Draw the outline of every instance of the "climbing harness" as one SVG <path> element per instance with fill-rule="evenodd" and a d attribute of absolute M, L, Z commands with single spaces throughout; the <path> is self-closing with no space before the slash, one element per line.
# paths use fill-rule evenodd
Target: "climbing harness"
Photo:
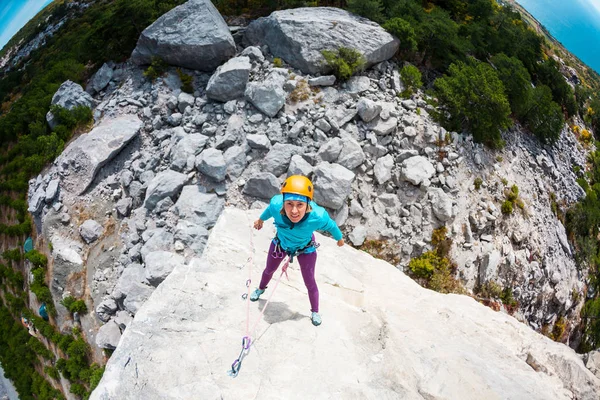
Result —
<path fill-rule="evenodd" d="M 284 258 L 287 254 L 290 258 L 290 263 L 293 263 L 294 258 L 301 254 L 305 253 L 305 251 L 311 248 L 317 249 L 321 245 L 312 239 L 308 244 L 303 247 L 292 252 L 285 251 L 280 244 L 280 239 L 276 236 L 272 239 L 276 246 L 273 252 L 273 257 L 278 258 Z"/>
<path fill-rule="evenodd" d="M 290 257 L 285 258 L 281 273 L 278 278 L 273 289 L 266 302 L 260 314 L 250 329 L 250 288 L 252 280 L 252 267 L 254 263 L 253 257 L 254 253 L 253 232 L 251 231 L 250 236 L 251 254 L 247 261 L 249 273 L 249 277 L 246 281 L 247 292 L 242 295 L 242 299 L 246 301 L 247 307 L 246 329 L 246 333 L 242 340 L 242 348 L 237 359 L 231 364 L 231 369 L 227 372 L 229 376 L 236 378 L 241 368 L 244 357 L 249 354 L 250 348 L 253 343 L 251 333 L 254 333 L 274 293 L 284 273 L 289 281 L 289 279 L 286 272 L 290 262 Z M 279 248 L 282 254 L 282 258 L 286 255 L 280 247 Z"/>

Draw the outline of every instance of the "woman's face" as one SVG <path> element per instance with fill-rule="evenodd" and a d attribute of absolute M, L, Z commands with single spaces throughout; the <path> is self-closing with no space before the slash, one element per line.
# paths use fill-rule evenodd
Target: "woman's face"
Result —
<path fill-rule="evenodd" d="M 285 212 L 288 218 L 294 223 L 299 222 L 305 216 L 307 207 L 307 203 L 302 201 L 292 200 L 288 200 L 284 202 L 284 206 Z"/>

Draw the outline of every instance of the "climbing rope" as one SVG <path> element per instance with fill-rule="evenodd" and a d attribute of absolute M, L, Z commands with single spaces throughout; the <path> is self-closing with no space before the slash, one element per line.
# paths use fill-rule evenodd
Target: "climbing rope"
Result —
<path fill-rule="evenodd" d="M 254 264 L 254 255 L 255 249 L 253 239 L 253 235 L 252 224 L 246 212 L 246 217 L 250 226 L 250 238 L 251 254 L 247 261 L 247 263 L 249 274 L 246 284 L 247 291 L 241 296 L 246 302 L 247 315 L 246 318 L 246 331 L 245 335 L 242 339 L 242 348 L 238 357 L 231 365 L 231 370 L 228 371 L 228 375 L 234 378 L 237 376 L 241 368 L 242 362 L 245 356 L 249 354 L 250 348 L 253 343 L 251 333 L 253 334 L 262 318 L 267 307 L 284 273 L 289 281 L 287 271 L 290 261 L 289 255 L 285 258 L 281 273 L 278 278 L 273 289 L 266 302 L 260 314 L 250 330 L 250 290 L 252 279 L 252 268 Z"/>

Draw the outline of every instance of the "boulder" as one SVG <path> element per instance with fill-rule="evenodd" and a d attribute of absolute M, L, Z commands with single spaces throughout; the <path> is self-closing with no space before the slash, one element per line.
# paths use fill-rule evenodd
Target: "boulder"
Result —
<path fill-rule="evenodd" d="M 271 72 L 263 81 L 257 82 L 252 82 L 248 83 L 245 93 L 245 97 L 249 101 L 261 112 L 270 117 L 274 117 L 284 105 L 287 95 L 283 88 L 283 85 L 285 81 L 278 72 Z"/>
<path fill-rule="evenodd" d="M 85 285 L 84 276 L 80 273 L 85 270 L 83 260 L 81 255 L 83 244 L 55 234 L 52 236 L 51 241 L 53 248 L 52 252 L 53 264 L 52 272 L 50 278 L 50 288 L 54 298 L 61 298 L 65 290 L 70 291 L 73 296 L 79 298 L 84 295 Z"/>
<path fill-rule="evenodd" d="M 382 118 L 377 118 L 373 120 L 368 124 L 368 128 L 376 134 L 380 136 L 384 136 L 394 132 L 397 128 L 398 122 L 397 118 L 393 117 L 386 120 L 380 119 Z"/>
<path fill-rule="evenodd" d="M 349 234 L 349 238 L 351 242 L 354 246 L 361 246 L 364 242 L 366 238 L 367 234 L 366 226 L 360 225 L 356 227 L 355 227 L 351 233 Z"/>
<path fill-rule="evenodd" d="M 277 143 L 271 148 L 264 160 L 264 170 L 268 171 L 276 176 L 279 176 L 288 170 L 291 159 L 293 155 L 302 153 L 302 148 L 294 145 Z"/>
<path fill-rule="evenodd" d="M 267 45 L 273 56 L 281 58 L 289 64 L 307 74 L 327 74 L 330 70 L 324 62 L 321 50 L 334 50 L 341 47 L 356 49 L 366 57 L 367 67 L 391 58 L 399 48 L 399 40 L 391 35 L 376 23 L 337 8 L 323 7 L 312 7 L 310 8 L 297 8 L 272 12 L 270 16 L 257 19 L 248 26 L 245 33 L 245 41 L 254 45 Z"/>
<path fill-rule="evenodd" d="M 190 0 L 185 3 L 172 9 L 160 17 L 152 24 L 143 31 L 132 54 L 132 61 L 137 64 L 151 64 L 152 58 L 157 57 L 169 64 L 202 71 L 213 71 L 226 60 L 235 55 L 236 49 L 234 40 L 224 20 L 210 0 Z"/>
<path fill-rule="evenodd" d="M 126 297 L 123 303 L 125 310 L 129 311 L 131 314 L 135 315 L 140 308 L 147 300 L 154 291 L 154 287 L 149 286 L 145 284 L 139 283 L 133 283 L 130 287 Z"/>
<path fill-rule="evenodd" d="M 138 134 L 143 123 L 137 116 L 126 114 L 113 118 L 103 119 L 101 123 L 88 133 L 80 136 L 71 143 L 58 158 L 59 169 L 63 172 L 62 184 L 64 188 L 78 195 L 83 193 L 93 181 L 98 171 Z"/>
<path fill-rule="evenodd" d="M 174 269 L 177 266 L 186 264 L 183 256 L 167 251 L 155 251 L 147 254 L 145 258 L 145 275 L 146 279 L 152 286 L 156 287 L 167 278 L 167 277 Z"/>
<path fill-rule="evenodd" d="M 403 161 L 401 165 L 402 169 L 402 178 L 407 181 L 415 185 L 419 185 L 425 180 L 429 180 L 435 173 L 435 168 L 428 159 L 422 156 L 413 156 L 415 157 L 410 157 Z"/>
<path fill-rule="evenodd" d="M 114 73 L 113 69 L 106 63 L 104 63 L 101 68 L 97 71 L 91 80 L 89 85 L 88 90 L 90 89 L 94 92 L 99 92 L 105 88 L 109 83 L 112 78 Z"/>
<path fill-rule="evenodd" d="M 248 81 L 250 71 L 252 66 L 248 57 L 243 56 L 232 58 L 216 70 L 208 82 L 206 89 L 206 94 L 208 98 L 222 102 L 226 102 L 244 95 Z"/>
<path fill-rule="evenodd" d="M 339 164 L 350 170 L 357 168 L 359 166 L 365 161 L 366 157 L 359 143 L 355 140 L 351 138 L 343 138 L 343 144 L 342 149 L 338 157 L 337 162 Z"/>
<path fill-rule="evenodd" d="M 96 308 L 95 312 L 99 319 L 104 322 L 108 322 L 110 316 L 114 314 L 118 309 L 118 305 L 114 298 L 108 297 L 101 302 Z"/>
<path fill-rule="evenodd" d="M 112 321 L 110 321 L 104 325 L 100 327 L 96 335 L 96 345 L 101 348 L 104 349 L 114 350 L 117 346 L 121 338 L 121 332 L 118 325 Z"/>
<path fill-rule="evenodd" d="M 71 110 L 79 106 L 93 108 L 94 104 L 94 100 L 88 93 L 83 90 L 82 86 L 67 79 L 59 88 L 52 98 L 51 105 L 57 105 L 66 109 Z M 54 129 L 58 123 L 51 111 L 47 111 L 46 118 L 51 128 Z"/>
<path fill-rule="evenodd" d="M 45 199 L 44 199 L 46 203 L 51 203 L 56 197 L 58 193 L 60 181 L 59 179 L 52 179 L 48 184 L 45 191 Z"/>
<path fill-rule="evenodd" d="M 118 301 L 122 301 L 129 293 L 133 291 L 133 286 L 136 284 L 140 284 L 145 281 L 145 273 L 144 269 L 141 264 L 137 263 L 132 263 L 127 266 L 123 271 L 116 284 L 111 295 L 114 298 Z"/>
<path fill-rule="evenodd" d="M 79 228 L 79 232 L 81 236 L 87 244 L 89 244 L 95 241 L 104 233 L 104 229 L 101 224 L 95 221 L 90 219 L 85 221 Z"/>
<path fill-rule="evenodd" d="M 267 172 L 260 172 L 249 178 L 244 187 L 243 192 L 244 194 L 264 199 L 269 199 L 275 195 L 279 194 L 282 185 L 274 174 Z"/>
<path fill-rule="evenodd" d="M 429 188 L 428 192 L 431 202 L 433 213 L 440 221 L 445 222 L 451 219 L 453 215 L 452 210 L 452 200 L 442 189 L 438 188 Z"/>
<path fill-rule="evenodd" d="M 156 175 L 148 185 L 144 202 L 144 207 L 150 211 L 154 209 L 159 201 L 167 197 L 176 196 L 180 191 L 187 180 L 187 175 L 171 170 L 167 170 Z"/>
<path fill-rule="evenodd" d="M 394 165 L 394 159 L 391 154 L 387 154 L 387 155 L 378 159 L 375 164 L 374 169 L 374 173 L 377 183 L 381 185 L 391 179 L 392 175 L 392 169 Z"/>
<path fill-rule="evenodd" d="M 253 46 L 248 46 L 239 54 L 242 56 L 247 56 L 253 62 L 255 62 L 261 64 L 263 63 L 265 59 L 263 54 L 259 47 Z"/>
<path fill-rule="evenodd" d="M 196 158 L 195 164 L 198 171 L 218 182 L 220 182 L 224 180 L 226 176 L 227 168 L 226 162 L 222 151 L 212 148 L 203 150 Z"/>
<path fill-rule="evenodd" d="M 357 104 L 357 112 L 361 119 L 365 122 L 369 122 L 378 116 L 382 109 L 381 105 L 369 99 L 365 98 L 361 98 Z"/>
<path fill-rule="evenodd" d="M 187 266 L 178 266 L 156 290 L 125 331 L 119 345 L 108 361 L 101 381 L 89 399 L 237 399 L 260 393 L 260 399 L 453 399 L 468 400 L 491 399 L 521 399 L 534 400 L 563 399 L 597 400 L 600 389 L 600 380 L 588 370 L 578 354 L 566 345 L 552 341 L 506 313 L 497 312 L 464 295 L 438 293 L 421 287 L 393 265 L 348 246 L 338 247 L 333 239 L 315 233 L 316 240 L 321 244 L 318 256 L 322 325 L 316 328 L 311 325 L 305 286 L 297 268 L 288 268 L 290 280 L 278 286 L 274 298 L 281 299 L 267 305 L 250 303 L 252 323 L 263 309 L 264 317 L 257 325 L 250 351 L 245 354 L 234 386 L 222 367 L 217 374 L 215 364 L 229 367 L 240 351 L 240 337 L 244 335 L 247 316 L 244 303 L 240 301 L 240 283 L 247 279 L 247 271 L 241 268 L 254 253 L 256 265 L 264 265 L 267 249 L 273 237 L 274 226 L 270 221 L 249 240 L 249 222 L 259 217 L 261 210 L 246 211 L 227 209 L 211 233 L 211 238 L 201 259 L 193 259 Z M 537 371 L 528 360 L 536 359 Z"/>
<path fill-rule="evenodd" d="M 46 195 L 46 191 L 42 185 L 38 188 L 28 200 L 28 211 L 33 214 L 39 213 L 43 208 Z"/>
<path fill-rule="evenodd" d="M 479 284 L 482 285 L 489 281 L 495 281 L 498 277 L 498 267 L 500 263 L 502 257 L 500 251 L 494 249 L 484 255 L 479 267 Z"/>
<path fill-rule="evenodd" d="M 197 255 L 201 255 L 205 247 L 209 234 L 208 230 L 202 226 L 190 222 L 185 220 L 180 220 L 177 225 L 175 231 L 175 235 L 174 237 L 176 241 L 180 241 Z"/>
<path fill-rule="evenodd" d="M 335 210 L 339 209 L 345 202 L 351 191 L 351 185 L 355 177 L 354 173 L 339 164 L 331 164 L 327 162 L 321 162 L 316 167 L 314 171 L 314 184 L 315 188 L 314 199 L 319 205 Z"/>
<path fill-rule="evenodd" d="M 292 156 L 287 175 L 289 176 L 294 175 L 302 175 L 308 177 L 313 173 L 313 168 L 301 155 L 297 155 Z"/>
<path fill-rule="evenodd" d="M 319 161 L 325 161 L 331 163 L 336 162 L 341 151 L 343 146 L 343 140 L 338 137 L 331 139 L 321 146 L 320 147 L 315 158 Z"/>
<path fill-rule="evenodd" d="M 198 154 L 203 150 L 209 138 L 201 134 L 191 134 L 185 136 L 177 142 L 171 151 L 171 168 L 177 171 L 186 171 L 190 157 L 194 158 Z M 192 168 L 194 163 L 192 161 Z"/>
<path fill-rule="evenodd" d="M 245 169 L 247 164 L 246 153 L 245 149 L 241 146 L 235 145 L 230 147 L 224 152 L 223 156 L 225 160 L 227 167 L 227 173 L 230 177 L 232 179 L 239 177 Z"/>
<path fill-rule="evenodd" d="M 208 229 L 213 227 L 222 211 L 226 202 L 215 194 L 208 194 L 201 191 L 199 186 L 194 185 L 190 185 L 184 187 L 178 200 L 175 205 L 175 211 L 178 215 L 180 219 L 185 219 L 192 223 L 202 226 Z"/>
<path fill-rule="evenodd" d="M 264 134 L 248 134 L 246 137 L 249 146 L 254 149 L 263 150 L 269 150 L 271 147 L 271 143 L 268 137 Z"/>

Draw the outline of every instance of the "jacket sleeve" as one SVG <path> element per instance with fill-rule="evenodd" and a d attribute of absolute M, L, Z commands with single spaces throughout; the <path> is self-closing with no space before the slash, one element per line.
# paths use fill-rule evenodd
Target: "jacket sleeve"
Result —
<path fill-rule="evenodd" d="M 260 216 L 260 220 L 265 221 L 272 217 L 273 217 L 271 210 L 272 206 L 272 200 L 270 203 L 263 212 Z"/>
<path fill-rule="evenodd" d="M 323 212 L 321 216 L 323 223 L 321 230 L 329 232 L 333 237 L 334 239 L 338 241 L 342 239 L 343 237 L 342 233 L 334 220 L 329 216 L 327 212 Z"/>

